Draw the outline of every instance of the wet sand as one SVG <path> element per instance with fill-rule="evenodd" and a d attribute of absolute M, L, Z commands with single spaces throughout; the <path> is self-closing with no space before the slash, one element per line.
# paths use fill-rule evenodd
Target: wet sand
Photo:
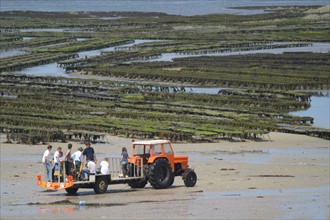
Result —
<path fill-rule="evenodd" d="M 276 133 L 269 133 L 270 140 L 265 136 L 265 141 L 255 142 L 237 142 L 221 141 L 217 143 L 172 143 L 176 154 L 188 155 L 190 160 L 190 167 L 196 170 L 198 178 L 196 186 L 192 188 L 185 187 L 181 178 L 177 176 L 172 187 L 168 189 L 158 190 L 153 189 L 149 184 L 143 189 L 132 189 L 127 185 L 109 185 L 107 193 L 97 196 L 92 189 L 79 189 L 77 196 L 68 196 L 65 191 L 47 191 L 37 185 L 37 175 L 44 174 L 44 169 L 41 163 L 41 157 L 47 145 L 24 145 L 3 143 L 6 139 L 1 135 L 1 219 L 330 219 L 330 206 L 329 196 L 330 178 L 329 159 L 330 148 L 328 140 L 299 135 Z M 130 139 L 108 136 L 109 144 L 93 144 L 99 163 L 104 156 L 120 156 L 121 147 L 127 146 L 130 154 Z M 54 151 L 59 146 L 66 150 L 67 143 L 51 143 Z M 74 151 L 83 144 L 76 142 L 72 142 Z M 79 206 L 79 201 L 85 201 L 86 206 Z"/>

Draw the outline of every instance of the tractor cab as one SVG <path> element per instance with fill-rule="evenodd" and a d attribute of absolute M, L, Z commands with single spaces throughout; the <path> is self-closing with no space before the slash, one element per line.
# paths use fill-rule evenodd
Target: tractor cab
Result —
<path fill-rule="evenodd" d="M 170 164 L 173 172 L 174 170 L 174 152 L 171 145 L 171 142 L 167 140 L 155 140 L 151 141 L 147 141 L 133 142 L 132 156 L 129 159 L 129 163 L 136 164 L 136 160 L 137 158 L 141 158 L 143 162 L 143 165 L 152 164 L 156 160 L 160 158 L 166 158 Z"/>

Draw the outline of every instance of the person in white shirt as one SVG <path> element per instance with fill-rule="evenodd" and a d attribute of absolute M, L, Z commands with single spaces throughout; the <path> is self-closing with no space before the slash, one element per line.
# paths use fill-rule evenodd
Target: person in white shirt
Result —
<path fill-rule="evenodd" d="M 85 178 L 85 174 L 87 174 L 89 178 L 89 174 L 90 175 L 95 175 L 95 169 L 96 165 L 95 165 L 94 161 L 93 161 L 89 158 L 87 158 L 87 167 L 82 170 L 81 177 L 80 175 L 81 180 L 86 180 Z"/>
<path fill-rule="evenodd" d="M 48 182 L 52 182 L 52 177 L 51 168 L 52 164 L 51 153 L 52 146 L 48 144 L 47 149 L 44 153 L 42 159 L 42 163 L 44 164 L 46 171 L 47 176 L 47 180 Z"/>
<path fill-rule="evenodd" d="M 100 164 L 101 168 L 100 170 L 101 174 L 109 174 L 109 167 L 108 158 L 106 157 Z"/>
<path fill-rule="evenodd" d="M 80 167 L 82 159 L 82 153 L 83 149 L 84 148 L 80 147 L 79 146 L 78 151 L 74 152 L 71 156 L 72 159 L 75 166 L 75 169 L 78 171 L 80 171 Z"/>
<path fill-rule="evenodd" d="M 62 149 L 61 147 L 58 147 L 56 152 L 54 154 L 54 166 L 52 170 L 52 176 L 54 180 L 54 176 L 55 170 L 59 170 L 60 173 L 61 161 L 63 159 L 62 156 L 63 156 Z"/>

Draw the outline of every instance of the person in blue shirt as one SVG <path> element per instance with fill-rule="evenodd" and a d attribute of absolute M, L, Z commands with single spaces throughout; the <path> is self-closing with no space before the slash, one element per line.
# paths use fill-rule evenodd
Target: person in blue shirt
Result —
<path fill-rule="evenodd" d="M 91 145 L 90 141 L 86 141 L 85 143 L 86 147 L 83 152 L 82 154 L 84 158 L 85 155 L 85 160 L 87 165 L 87 159 L 89 159 L 95 163 L 97 163 L 96 155 L 94 150 L 91 146 Z"/>

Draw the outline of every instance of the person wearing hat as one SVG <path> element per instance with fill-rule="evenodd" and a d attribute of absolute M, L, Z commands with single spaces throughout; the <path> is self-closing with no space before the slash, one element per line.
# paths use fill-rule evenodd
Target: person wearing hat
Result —
<path fill-rule="evenodd" d="M 75 169 L 79 171 L 80 169 L 81 162 L 82 160 L 82 156 L 83 148 L 81 147 L 79 147 L 77 151 L 72 154 L 71 157 L 73 161 L 75 168 Z"/>

